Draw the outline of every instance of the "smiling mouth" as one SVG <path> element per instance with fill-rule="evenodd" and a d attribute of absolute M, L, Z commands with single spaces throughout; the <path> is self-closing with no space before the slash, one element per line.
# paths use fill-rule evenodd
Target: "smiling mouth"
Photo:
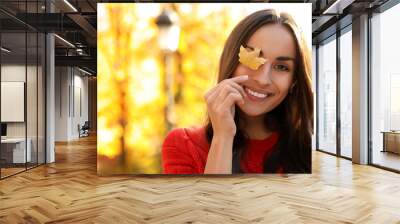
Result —
<path fill-rule="evenodd" d="M 249 99 L 255 101 L 261 101 L 266 99 L 274 95 L 271 93 L 261 93 L 250 89 L 246 87 L 244 87 L 244 89 Z"/>

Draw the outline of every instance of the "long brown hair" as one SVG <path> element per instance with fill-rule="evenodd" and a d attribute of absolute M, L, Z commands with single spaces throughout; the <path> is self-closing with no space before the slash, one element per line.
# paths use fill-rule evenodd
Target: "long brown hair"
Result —
<path fill-rule="evenodd" d="M 279 132 L 279 139 L 275 146 L 275 148 L 264 162 L 264 173 L 276 173 L 278 169 L 283 168 L 283 173 L 311 173 L 311 137 L 313 130 L 313 98 L 311 84 L 311 69 L 310 52 L 303 35 L 290 15 L 286 13 L 277 14 L 274 9 L 268 9 L 255 12 L 243 19 L 233 30 L 230 34 L 225 44 L 219 63 L 218 82 L 231 77 L 238 65 L 238 54 L 240 45 L 245 45 L 254 32 L 264 25 L 271 24 L 279 24 L 287 28 L 294 37 L 296 44 L 296 59 L 293 80 L 294 85 L 293 88 L 283 101 L 275 108 L 266 114 L 264 121 L 265 125 L 268 125 L 268 130 Z M 236 113 L 234 119 L 237 129 L 233 144 L 233 150 L 232 173 L 238 173 L 242 172 L 240 168 L 240 161 L 242 153 L 248 141 L 248 137 L 244 130 L 241 129 L 239 122 L 243 122 L 240 109 L 236 104 L 235 106 Z M 213 135 L 212 125 L 209 117 L 206 126 L 206 136 L 209 143 L 211 143 Z"/>

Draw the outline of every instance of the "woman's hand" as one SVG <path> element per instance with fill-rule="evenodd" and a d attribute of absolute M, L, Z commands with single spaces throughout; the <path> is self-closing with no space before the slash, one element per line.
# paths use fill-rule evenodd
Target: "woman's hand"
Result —
<path fill-rule="evenodd" d="M 228 79 L 222 81 L 204 95 L 207 104 L 207 108 L 213 128 L 213 136 L 208 155 L 204 173 L 207 174 L 228 174 L 232 173 L 232 154 L 233 140 L 236 133 L 236 126 L 234 120 L 235 108 L 235 104 L 243 104 L 244 102 L 245 93 L 243 88 L 238 84 L 247 80 L 249 76 L 240 76 Z"/>
<path fill-rule="evenodd" d="M 243 75 L 228 79 L 223 80 L 205 94 L 204 97 L 207 103 L 207 109 L 213 128 L 214 136 L 230 137 L 234 137 L 236 133 L 236 126 L 234 120 L 235 108 L 235 104 L 243 104 L 244 102 L 245 93 L 243 87 L 238 84 L 248 80 L 248 75 Z"/>

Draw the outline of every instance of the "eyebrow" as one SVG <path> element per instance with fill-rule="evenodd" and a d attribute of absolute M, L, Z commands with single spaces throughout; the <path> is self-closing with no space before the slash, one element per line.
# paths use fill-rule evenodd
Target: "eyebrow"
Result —
<path fill-rule="evenodd" d="M 290 61 L 290 60 L 294 62 L 295 62 L 295 59 L 290 57 L 282 56 L 278 57 L 277 56 L 276 60 L 283 61 Z"/>
<path fill-rule="evenodd" d="M 285 56 L 280 56 L 276 58 L 276 60 L 281 61 L 290 61 L 290 60 L 294 62 L 295 62 L 295 59 L 291 57 Z M 248 49 L 254 50 L 254 47 L 252 47 L 248 45 L 244 45 L 245 48 L 250 48 Z M 263 56 L 263 52 L 264 51 L 260 50 L 260 56 Z"/>

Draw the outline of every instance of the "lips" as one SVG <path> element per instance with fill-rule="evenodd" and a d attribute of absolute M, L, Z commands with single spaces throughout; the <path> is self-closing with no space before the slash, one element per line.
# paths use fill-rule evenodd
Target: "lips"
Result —
<path fill-rule="evenodd" d="M 249 87 L 244 87 L 244 89 L 248 98 L 253 101 L 261 101 L 265 100 L 270 97 L 273 96 L 273 93 L 265 92 L 266 91 L 261 92 L 253 89 L 247 88 Z"/>
<path fill-rule="evenodd" d="M 264 98 L 267 97 L 267 94 L 259 93 L 255 91 L 251 91 L 253 90 L 246 88 L 248 89 L 246 89 L 249 94 L 256 97 L 260 98 Z"/>

